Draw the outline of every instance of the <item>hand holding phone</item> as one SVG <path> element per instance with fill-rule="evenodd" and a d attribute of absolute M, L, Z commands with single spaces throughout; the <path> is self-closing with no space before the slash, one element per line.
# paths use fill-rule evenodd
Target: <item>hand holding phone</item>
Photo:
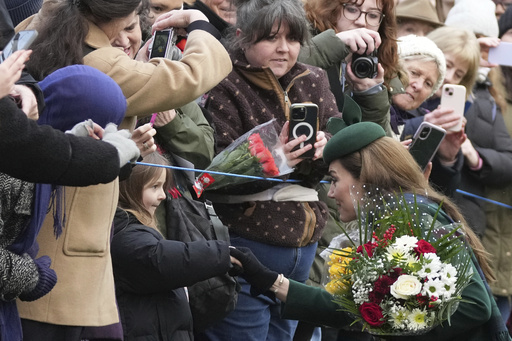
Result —
<path fill-rule="evenodd" d="M 291 151 L 302 148 L 308 144 L 314 145 L 316 141 L 316 137 L 318 128 L 318 106 L 313 103 L 296 103 L 291 105 L 291 109 L 289 129 L 289 141 L 298 138 L 303 135 L 307 137 L 306 141 L 302 142 L 295 148 Z M 313 158 L 315 153 L 315 148 L 312 148 L 298 157 L 302 158 Z"/>
<path fill-rule="evenodd" d="M 421 124 L 413 136 L 413 140 L 409 146 L 409 151 L 420 167 L 423 172 L 436 153 L 447 132 L 440 127 L 424 121 Z"/>
<path fill-rule="evenodd" d="M 457 132 L 462 129 L 462 119 L 464 115 L 464 110 L 466 98 L 466 89 L 463 85 L 445 84 L 442 89 L 441 99 L 440 104 L 441 108 L 445 109 L 451 109 L 460 117 L 459 122 L 457 125 L 446 130 Z"/>

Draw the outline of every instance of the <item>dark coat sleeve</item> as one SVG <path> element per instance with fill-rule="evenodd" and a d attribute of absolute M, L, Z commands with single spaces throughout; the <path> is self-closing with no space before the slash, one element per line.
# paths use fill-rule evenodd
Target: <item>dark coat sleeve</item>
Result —
<path fill-rule="evenodd" d="M 493 122 L 487 122 L 482 120 L 478 121 L 481 125 L 487 125 L 487 127 L 476 128 L 475 132 L 477 135 L 472 142 L 483 161 L 483 166 L 481 170 L 476 172 L 470 172 L 471 176 L 476 180 L 481 182 L 486 185 L 502 185 L 512 181 L 512 149 L 512 140 L 508 132 L 502 115 L 498 111 Z M 478 135 L 478 134 L 487 131 L 490 133 L 484 136 Z M 480 140 L 490 140 L 486 142 Z"/>
<path fill-rule="evenodd" d="M 11 18 L 9 14 L 4 0 L 0 0 L 0 50 L 3 50 L 8 41 L 13 37 L 15 33 L 13 24 Z"/>
<path fill-rule="evenodd" d="M 152 294 L 160 292 L 166 292 L 174 289 L 191 285 L 195 283 L 218 275 L 227 273 L 231 265 L 228 244 L 223 241 L 196 241 L 187 243 L 171 240 L 165 240 L 157 231 L 145 226 L 132 224 L 120 232 L 115 234 L 111 246 L 111 252 L 115 277 L 117 286 L 124 291 L 140 294 Z"/>
<path fill-rule="evenodd" d="M 10 98 L 6 97 L 0 100 L 0 171 L 9 175 L 29 182 L 48 183 L 71 186 L 87 186 L 100 183 L 107 183 L 112 181 L 119 175 L 119 157 L 116 148 L 110 144 L 90 138 L 80 137 L 64 133 L 47 126 L 39 126 L 35 121 L 29 120 Z"/>

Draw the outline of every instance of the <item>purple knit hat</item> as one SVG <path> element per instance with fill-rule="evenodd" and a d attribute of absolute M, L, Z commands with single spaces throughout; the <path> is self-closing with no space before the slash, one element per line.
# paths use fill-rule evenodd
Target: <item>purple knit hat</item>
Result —
<path fill-rule="evenodd" d="M 76 124 L 85 120 L 90 119 L 104 128 L 107 124 L 113 122 L 118 126 L 124 117 L 127 105 L 126 100 L 120 88 L 113 79 L 96 69 L 85 65 L 72 65 L 60 69 L 52 73 L 39 83 L 44 95 L 45 107 L 38 121 L 39 124 L 46 124 L 62 131 L 70 130 Z"/>

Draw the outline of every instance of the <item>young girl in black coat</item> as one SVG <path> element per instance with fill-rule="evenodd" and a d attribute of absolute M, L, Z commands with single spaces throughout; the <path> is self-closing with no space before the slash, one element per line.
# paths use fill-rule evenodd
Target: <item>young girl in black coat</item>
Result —
<path fill-rule="evenodd" d="M 186 243 L 173 240 L 166 240 L 157 228 L 154 213 L 161 201 L 165 199 L 171 182 L 171 172 L 166 168 L 142 165 L 136 165 L 128 179 L 120 183 L 120 193 L 118 209 L 114 221 L 114 236 L 112 241 L 111 250 L 117 297 L 125 341 L 138 340 L 145 338 L 153 340 L 193 340 L 193 324 L 186 287 L 211 277 L 226 273 L 230 268 L 232 262 L 239 262 L 230 256 L 228 243 L 223 241 L 197 241 Z M 155 152 L 142 159 L 144 163 L 167 165 L 168 161 L 161 155 Z"/>

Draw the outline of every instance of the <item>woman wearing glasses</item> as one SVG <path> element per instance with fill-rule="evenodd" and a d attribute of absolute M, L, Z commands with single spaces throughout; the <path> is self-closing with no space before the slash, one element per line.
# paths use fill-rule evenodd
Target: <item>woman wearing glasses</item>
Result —
<path fill-rule="evenodd" d="M 397 72 L 396 18 L 394 12 L 394 0 L 343 0 L 339 1 L 321 0 L 306 0 L 305 9 L 309 20 L 319 34 L 313 38 L 312 48 L 301 51 L 300 61 L 326 69 L 329 76 L 331 88 L 337 99 L 340 112 L 343 108 L 343 93 L 351 96 L 361 108 L 363 116 L 363 120 L 378 123 L 391 135 L 389 127 L 389 108 L 388 91 L 393 92 L 402 88 L 400 81 L 395 84 Z M 356 58 L 356 54 L 368 56 L 373 53 L 378 57 L 378 64 L 375 72 L 369 72 L 371 77 L 356 76 L 350 62 Z"/>

